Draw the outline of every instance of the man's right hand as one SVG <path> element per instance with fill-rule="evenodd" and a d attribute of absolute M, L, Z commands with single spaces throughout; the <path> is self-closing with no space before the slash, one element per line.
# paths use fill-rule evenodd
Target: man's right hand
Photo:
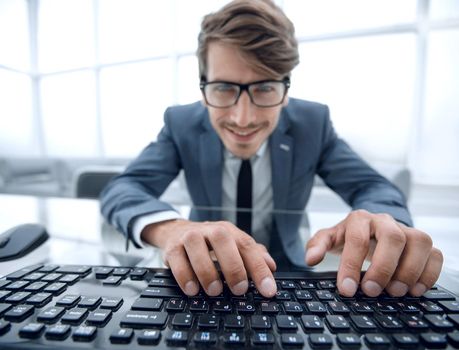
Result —
<path fill-rule="evenodd" d="M 146 226 L 142 231 L 141 236 L 144 241 L 162 249 L 165 264 L 169 266 L 179 285 L 186 295 L 192 296 L 198 293 L 200 284 L 209 296 L 217 296 L 223 291 L 223 285 L 212 257 L 214 255 L 219 264 L 228 286 L 233 294 L 241 295 L 247 292 L 248 286 L 248 278 L 252 279 L 260 293 L 265 297 L 269 298 L 274 296 L 277 290 L 276 284 L 272 273 L 276 268 L 276 264 L 263 245 L 259 244 L 249 235 L 245 233 L 229 222 L 193 222 L 186 220 L 171 220 Z"/>

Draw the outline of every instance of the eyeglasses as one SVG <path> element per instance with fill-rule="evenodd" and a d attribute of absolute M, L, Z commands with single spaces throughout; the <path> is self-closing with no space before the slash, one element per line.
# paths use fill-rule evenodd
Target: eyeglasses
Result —
<path fill-rule="evenodd" d="M 290 80 L 288 77 L 281 80 L 268 80 L 258 81 L 247 84 L 241 84 L 223 81 L 217 81 L 209 82 L 201 81 L 200 88 L 207 104 L 216 108 L 225 108 L 236 105 L 243 91 L 247 91 L 250 99 L 253 104 L 259 107 L 273 107 L 281 104 L 283 101 L 290 85 Z"/>

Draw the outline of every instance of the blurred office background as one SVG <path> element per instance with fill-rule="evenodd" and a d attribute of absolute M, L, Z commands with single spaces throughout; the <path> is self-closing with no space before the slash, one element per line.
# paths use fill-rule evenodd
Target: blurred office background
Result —
<path fill-rule="evenodd" d="M 190 103 L 200 98 L 197 63 L 195 52 L 200 22 L 204 14 L 218 9 L 228 1 L 206 0 L 0 0 L 0 194 L 69 197 L 75 196 L 75 179 L 83 168 L 123 166 L 155 138 L 163 123 L 163 111 L 168 105 Z M 432 226 L 443 222 L 445 227 L 458 228 L 459 222 L 459 0 L 276 0 L 295 24 L 300 45 L 301 63 L 293 73 L 290 96 L 328 103 L 336 130 L 371 164 L 389 176 L 401 175 L 415 218 L 435 217 Z M 47 215 L 30 197 L 15 197 L 14 201 L 0 202 L 1 211 L 17 217 L 28 206 L 35 215 Z M 326 190 L 318 188 L 311 202 L 311 210 L 338 211 L 344 206 Z M 66 206 L 63 198 L 47 205 L 62 213 L 52 220 L 70 220 L 68 214 L 84 211 L 84 206 Z"/>

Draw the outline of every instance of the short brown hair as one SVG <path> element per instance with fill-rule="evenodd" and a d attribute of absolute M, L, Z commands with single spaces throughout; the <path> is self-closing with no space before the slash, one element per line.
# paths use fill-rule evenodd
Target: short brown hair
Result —
<path fill-rule="evenodd" d="M 294 67 L 299 63 L 298 45 L 295 35 L 293 23 L 289 20 L 281 9 L 270 0 L 234 0 L 216 12 L 206 15 L 203 19 L 201 26 L 201 31 L 198 38 L 198 48 L 197 53 L 199 64 L 199 71 L 201 80 L 206 80 L 207 70 L 207 55 L 209 42 L 218 41 L 236 46 L 247 59 L 250 66 L 256 71 L 271 77 L 282 77 L 289 76 Z"/>

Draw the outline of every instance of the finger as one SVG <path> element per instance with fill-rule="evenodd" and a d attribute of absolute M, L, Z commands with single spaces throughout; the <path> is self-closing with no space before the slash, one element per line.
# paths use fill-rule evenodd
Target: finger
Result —
<path fill-rule="evenodd" d="M 423 294 L 434 285 L 437 280 L 438 280 L 443 263 L 443 256 L 440 250 L 436 248 L 432 248 L 429 257 L 422 273 L 418 281 L 410 290 L 410 294 L 417 297 L 421 296 Z"/>
<path fill-rule="evenodd" d="M 332 247 L 336 238 L 336 235 L 338 228 L 337 226 L 320 230 L 307 242 L 306 247 L 306 255 L 305 260 L 307 265 L 313 266 L 321 262 L 325 256 L 325 255 Z"/>
<path fill-rule="evenodd" d="M 419 279 L 429 258 L 432 248 L 432 240 L 427 234 L 415 229 L 399 225 L 406 236 L 406 244 L 398 265 L 397 269 L 386 289 L 389 294 L 395 297 L 399 297 L 405 295 L 409 289 L 413 287 Z"/>
<path fill-rule="evenodd" d="M 228 286 L 234 295 L 241 295 L 247 292 L 248 285 L 248 278 L 244 263 L 237 246 L 234 236 L 228 232 L 232 229 L 237 230 L 236 228 L 221 226 L 215 226 L 212 231 L 205 236 L 214 251 Z"/>
<path fill-rule="evenodd" d="M 392 218 L 386 215 L 379 215 L 371 220 L 371 229 L 377 241 L 376 247 L 372 257 L 371 264 L 364 276 L 361 284 L 363 292 L 372 298 L 379 295 L 392 278 L 395 272 L 406 243 L 406 237 L 404 233 Z"/>
<path fill-rule="evenodd" d="M 205 240 L 203 236 L 199 231 L 192 230 L 185 233 L 183 239 L 185 249 L 192 267 L 201 285 L 209 296 L 217 296 L 222 292 L 223 286 L 218 273 L 212 260 Z"/>
<path fill-rule="evenodd" d="M 175 248 L 169 251 L 165 255 L 165 261 L 170 268 L 177 282 L 184 293 L 189 296 L 195 296 L 199 291 L 199 284 L 196 276 L 191 266 L 186 253 L 183 246 L 176 246 Z"/>
<path fill-rule="evenodd" d="M 272 272 L 265 260 L 264 255 L 260 250 L 256 249 L 256 243 L 253 238 L 245 234 L 238 239 L 238 247 L 245 265 L 250 276 L 259 291 L 264 297 L 271 298 L 277 293 L 277 287 Z"/>
<path fill-rule="evenodd" d="M 344 241 L 345 241 L 338 271 L 337 278 L 338 291 L 344 296 L 351 297 L 354 295 L 358 287 L 362 266 L 368 253 L 371 233 L 370 221 L 369 216 L 356 213 L 349 216 L 345 223 Z"/>
<path fill-rule="evenodd" d="M 268 252 L 266 248 L 263 244 L 258 244 L 258 246 L 262 253 L 264 259 L 271 271 L 273 272 L 277 269 L 277 265 L 272 257 Z"/>

